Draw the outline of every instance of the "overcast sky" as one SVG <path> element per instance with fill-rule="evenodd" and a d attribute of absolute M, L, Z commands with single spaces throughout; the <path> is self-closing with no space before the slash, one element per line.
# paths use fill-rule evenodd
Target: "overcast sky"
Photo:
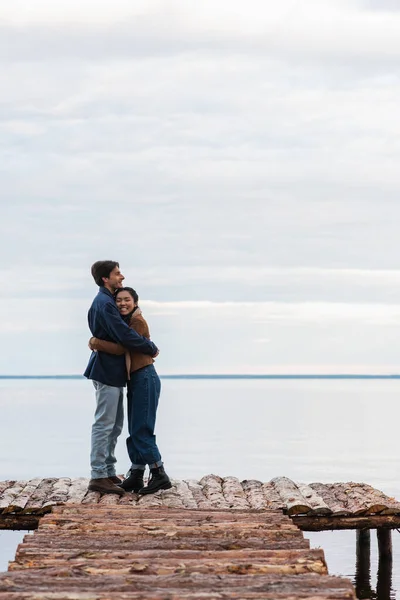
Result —
<path fill-rule="evenodd" d="M 88 359 L 86 313 L 96 289 L 90 275 L 90 264 L 99 259 L 119 260 L 128 285 L 136 287 L 154 339 L 160 348 L 159 373 L 338 371 L 399 372 L 400 338 L 400 116 L 400 4 L 395 0 L 201 0 L 71 0 L 67 3 L 47 0 L 0 0 L 0 113 L 1 249 L 3 284 L 0 294 L 1 339 L 0 374 L 82 373 Z"/>

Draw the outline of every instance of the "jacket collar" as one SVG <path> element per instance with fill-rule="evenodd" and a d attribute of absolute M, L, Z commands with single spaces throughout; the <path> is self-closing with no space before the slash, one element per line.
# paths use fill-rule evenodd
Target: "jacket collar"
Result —
<path fill-rule="evenodd" d="M 114 297 L 112 293 L 106 288 L 102 286 L 102 287 L 99 288 L 99 293 L 101 293 L 105 294 L 109 296 L 113 299 L 114 299 Z"/>

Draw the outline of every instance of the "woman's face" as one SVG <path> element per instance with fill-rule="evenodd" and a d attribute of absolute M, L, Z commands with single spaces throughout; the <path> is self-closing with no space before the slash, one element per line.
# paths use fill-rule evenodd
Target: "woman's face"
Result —
<path fill-rule="evenodd" d="M 118 293 L 116 297 L 116 304 L 119 311 L 122 315 L 126 315 L 133 311 L 135 304 L 133 299 L 130 293 L 125 291 L 121 291 L 123 292 Z"/>

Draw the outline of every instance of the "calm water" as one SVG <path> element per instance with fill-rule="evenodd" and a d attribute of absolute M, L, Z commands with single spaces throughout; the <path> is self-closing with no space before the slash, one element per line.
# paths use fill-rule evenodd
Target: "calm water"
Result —
<path fill-rule="evenodd" d="M 157 436 L 168 473 L 175 478 L 199 478 L 208 473 L 267 481 L 274 477 L 283 475 L 302 482 L 364 481 L 400 499 L 399 426 L 400 380 L 163 380 L 162 396 L 158 415 Z M 94 407 L 94 396 L 90 382 L 83 380 L 1 380 L 0 385 L 0 480 L 57 476 L 88 476 L 89 439 Z M 324 549 L 330 573 L 345 575 L 355 580 L 355 531 L 341 532 L 306 533 L 313 547 L 320 547 Z M 5 570 L 24 534 L 17 532 L 2 532 L 0 536 L 0 570 Z M 393 531 L 394 559 L 391 598 L 400 598 L 400 535 Z M 375 535 L 372 531 L 371 587 L 376 590 L 377 559 Z M 120 474 L 129 468 L 122 437 L 117 452 Z"/>

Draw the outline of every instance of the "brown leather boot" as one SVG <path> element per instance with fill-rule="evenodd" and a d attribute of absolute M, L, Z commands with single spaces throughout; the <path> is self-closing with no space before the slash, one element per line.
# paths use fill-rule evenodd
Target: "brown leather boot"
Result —
<path fill-rule="evenodd" d="M 96 491 L 102 494 L 117 494 L 121 496 L 126 492 L 120 487 L 116 485 L 108 478 L 99 478 L 97 479 L 91 479 L 88 486 L 88 491 Z"/>
<path fill-rule="evenodd" d="M 112 482 L 117 485 L 120 485 L 123 481 L 123 479 L 119 478 L 119 477 L 115 475 L 113 476 L 109 476 L 108 479 Z"/>

